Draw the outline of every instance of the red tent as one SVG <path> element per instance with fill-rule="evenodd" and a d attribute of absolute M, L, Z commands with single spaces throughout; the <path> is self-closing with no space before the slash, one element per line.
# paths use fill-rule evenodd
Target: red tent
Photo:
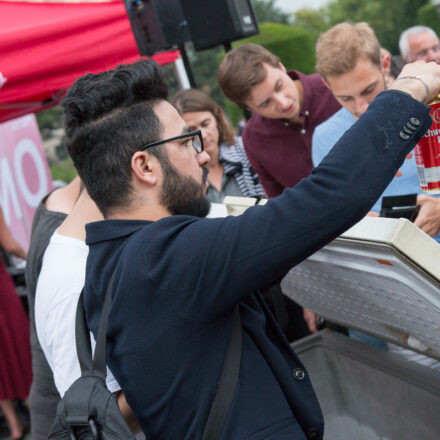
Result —
<path fill-rule="evenodd" d="M 72 3 L 0 1 L 0 122 L 31 112 L 35 112 L 57 104 L 67 88 L 80 76 L 89 72 L 97 72 L 112 68 L 118 64 L 131 62 L 140 57 L 122 0 L 107 2 L 88 2 Z M 159 64 L 170 63 L 178 57 L 178 52 L 167 52 L 153 56 Z"/>

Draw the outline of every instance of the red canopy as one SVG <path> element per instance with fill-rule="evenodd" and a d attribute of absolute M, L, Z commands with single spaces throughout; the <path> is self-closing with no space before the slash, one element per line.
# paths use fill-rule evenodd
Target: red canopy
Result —
<path fill-rule="evenodd" d="M 97 72 L 112 68 L 118 64 L 132 62 L 140 57 L 125 10 L 124 3 L 120 1 L 93 3 L 41 3 L 0 1 L 0 122 L 31 112 L 35 112 L 57 104 L 67 88 L 80 76 L 89 72 Z M 178 51 L 158 54 L 152 57 L 160 64 L 170 63 L 178 57 Z"/>

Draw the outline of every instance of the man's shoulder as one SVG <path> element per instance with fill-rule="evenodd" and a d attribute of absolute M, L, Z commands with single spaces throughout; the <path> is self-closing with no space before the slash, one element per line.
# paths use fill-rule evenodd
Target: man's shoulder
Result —
<path fill-rule="evenodd" d="M 142 220 L 106 220 L 90 223 L 86 227 L 86 242 L 90 248 L 90 252 L 88 265 L 101 265 L 109 260 L 108 254 L 118 255 L 120 259 L 125 259 L 133 257 L 133 265 L 144 264 L 138 257 L 145 254 L 151 254 L 158 252 L 165 247 L 171 247 L 179 245 L 181 241 L 177 239 L 183 231 L 193 224 L 201 219 L 197 217 L 181 215 L 168 216 L 156 221 Z M 114 261 L 109 263 L 114 265 Z"/>
<path fill-rule="evenodd" d="M 251 117 L 246 123 L 243 129 L 242 137 L 244 141 L 245 142 L 247 138 L 254 136 L 260 131 L 265 128 L 265 124 L 267 124 L 267 121 L 271 121 L 269 119 L 262 116 L 256 113 L 254 113 Z"/>
<path fill-rule="evenodd" d="M 320 74 L 318 73 L 313 73 L 309 74 L 303 74 L 302 78 L 303 78 L 308 82 L 315 88 L 324 88 L 328 90 L 327 86 L 324 83 Z"/>
<path fill-rule="evenodd" d="M 342 108 L 325 121 L 316 127 L 312 139 L 312 159 L 314 166 L 317 166 L 326 155 L 346 131 L 353 125 L 355 121 L 351 114 L 344 108 Z"/>
<path fill-rule="evenodd" d="M 269 129 L 268 124 L 271 120 L 263 117 L 261 115 L 254 113 L 250 119 L 247 122 L 243 129 L 242 136 L 242 141 L 247 155 L 253 157 L 253 153 L 258 150 L 261 143 L 262 139 L 267 133 Z"/>
<path fill-rule="evenodd" d="M 301 82 L 305 90 L 309 90 L 313 93 L 325 93 L 326 95 L 331 94 L 330 90 L 328 88 L 324 83 L 320 74 L 318 73 L 304 74 L 298 71 L 294 71 L 298 78 Z"/>

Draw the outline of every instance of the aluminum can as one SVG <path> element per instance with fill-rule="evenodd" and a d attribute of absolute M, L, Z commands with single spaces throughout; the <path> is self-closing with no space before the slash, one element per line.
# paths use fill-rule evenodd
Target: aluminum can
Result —
<path fill-rule="evenodd" d="M 419 142 L 414 150 L 416 163 L 421 190 L 431 194 L 440 194 L 440 94 L 434 100 L 429 103 L 431 109 L 430 113 L 432 120 L 432 124 L 424 136 Z"/>

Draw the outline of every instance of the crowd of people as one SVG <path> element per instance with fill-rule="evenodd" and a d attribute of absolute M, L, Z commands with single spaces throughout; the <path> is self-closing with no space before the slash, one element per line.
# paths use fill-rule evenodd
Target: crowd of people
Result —
<path fill-rule="evenodd" d="M 132 430 L 153 438 L 201 438 L 215 392 L 237 305 L 240 315 L 243 341 L 239 384 L 222 430 L 224 438 L 264 438 L 323 439 L 324 419 L 307 372 L 288 343 L 318 330 L 316 316 L 280 295 L 277 306 L 267 300 L 267 291 L 278 285 L 286 272 L 367 215 L 378 216 L 382 196 L 416 193 L 420 210 L 414 224 L 438 241 L 440 237 L 440 197 L 421 194 L 412 150 L 431 124 L 427 103 L 440 91 L 440 42 L 435 32 L 419 25 L 402 33 L 400 40 L 401 64 L 382 47 L 367 23 L 341 23 L 321 35 L 317 43 L 317 73 L 309 75 L 286 69 L 279 58 L 259 45 L 245 44 L 225 54 L 217 76 L 225 97 L 253 114 L 238 137 L 220 106 L 204 93 L 193 89 L 181 91 L 168 102 L 168 87 L 157 65 L 150 59 L 77 79 L 62 102 L 67 148 L 80 177 L 44 197 L 35 213 L 28 255 L 14 242 L 0 215 L 0 245 L 7 251 L 26 260 L 26 276 L 30 314 L 30 345 L 27 336 L 29 325 L 7 274 L 0 265 L 2 283 L 0 315 L 0 403 L 13 439 L 21 438 L 26 431 L 14 412 L 13 399 L 29 400 L 32 439 L 47 439 L 58 403 L 80 372 L 75 346 L 75 313 L 82 288 L 89 329 L 96 336 L 107 283 L 115 276 L 108 327 L 107 386 L 116 395 L 123 414 Z M 206 218 L 211 203 L 221 203 L 226 195 L 271 199 L 265 205 L 252 208 L 237 218 Z M 435 361 L 352 330 L 350 336 L 372 345 L 392 349 L 412 360 L 440 369 Z M 287 312 L 289 322 L 282 333 L 277 321 L 279 306 Z"/>

